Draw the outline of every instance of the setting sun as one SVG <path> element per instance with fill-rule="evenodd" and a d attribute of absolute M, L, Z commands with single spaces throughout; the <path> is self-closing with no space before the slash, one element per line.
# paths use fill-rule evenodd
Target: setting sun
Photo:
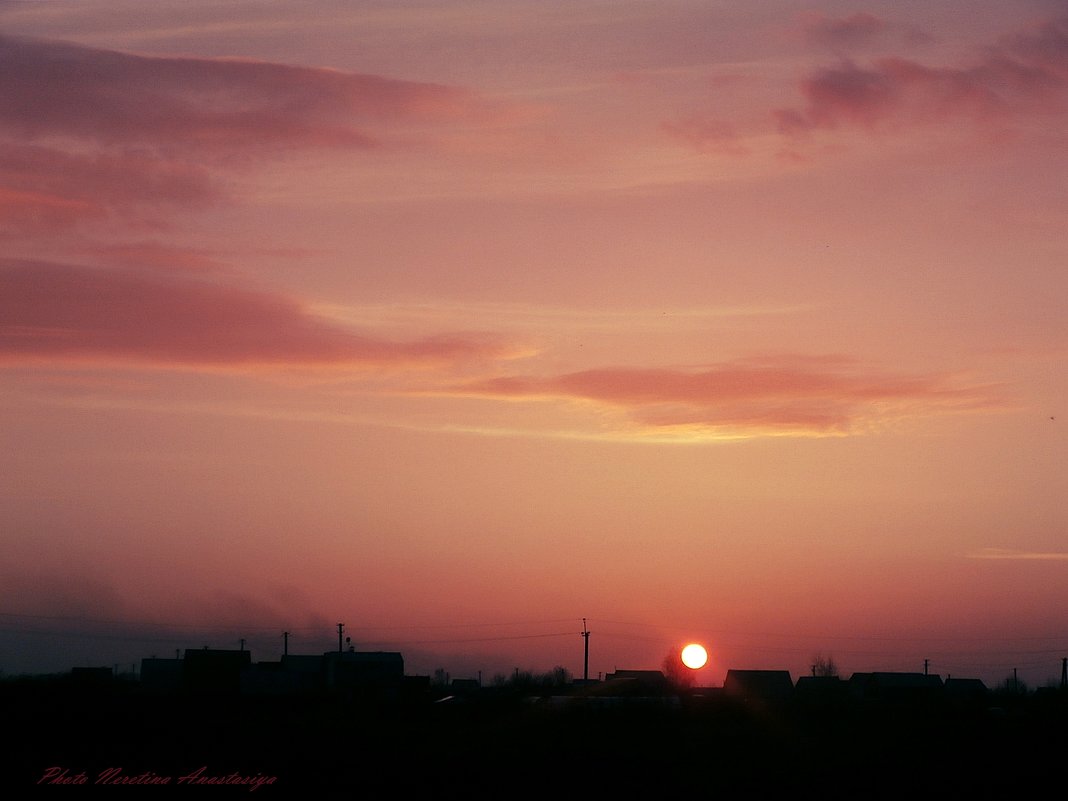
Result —
<path fill-rule="evenodd" d="M 695 642 L 687 645 L 682 649 L 681 656 L 682 661 L 685 666 L 694 670 L 699 669 L 707 663 L 707 653 L 705 648 Z"/>

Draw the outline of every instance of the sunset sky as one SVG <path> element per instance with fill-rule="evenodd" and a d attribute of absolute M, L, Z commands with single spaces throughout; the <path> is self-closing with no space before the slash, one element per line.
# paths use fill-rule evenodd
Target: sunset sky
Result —
<path fill-rule="evenodd" d="M 562 666 L 581 677 L 583 618 L 590 629 L 590 673 L 659 668 L 670 650 L 696 639 L 711 653 L 697 681 L 719 686 L 728 668 L 779 668 L 803 676 L 817 655 L 833 658 L 841 671 L 924 670 L 996 683 L 1014 672 L 1036 687 L 1058 677 L 1068 646 L 1068 12 L 1064 0 L 895 2 L 467 0 L 453 2 L 0 0 L 0 670 L 7 674 L 129 663 L 190 647 L 251 648 L 254 661 L 278 659 L 286 630 L 291 654 L 336 649 L 338 621 L 358 650 L 401 650 L 407 674 L 492 675 Z"/>

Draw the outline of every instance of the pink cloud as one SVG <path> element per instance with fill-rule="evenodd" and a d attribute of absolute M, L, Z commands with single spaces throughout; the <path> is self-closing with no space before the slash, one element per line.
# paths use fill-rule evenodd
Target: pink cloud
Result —
<path fill-rule="evenodd" d="M 863 371 L 845 360 L 783 357 L 722 363 L 700 370 L 637 368 L 592 369 L 549 377 L 510 376 L 476 382 L 457 388 L 460 393 L 522 399 L 551 397 L 604 404 L 625 410 L 634 421 L 651 426 L 694 426 L 830 433 L 849 431 L 855 424 L 893 409 L 901 414 L 910 409 L 940 410 L 997 407 L 1001 402 L 996 388 L 983 385 L 957 385 L 947 376 L 895 376 Z"/>
<path fill-rule="evenodd" d="M 39 191 L 24 191 L 0 185 L 0 239 L 15 234 L 39 235 L 70 227 L 84 220 L 101 217 L 104 212 L 99 205 L 88 200 L 68 198 Z"/>
<path fill-rule="evenodd" d="M 154 241 L 105 245 L 87 249 L 86 253 L 95 256 L 108 265 L 142 269 L 147 268 L 167 271 L 212 273 L 226 271 L 226 264 L 209 252 L 197 249 L 170 246 Z"/>
<path fill-rule="evenodd" d="M 847 60 L 806 77 L 801 86 L 807 105 L 803 108 L 784 109 L 776 112 L 781 132 L 795 134 L 814 129 L 853 125 L 873 129 L 886 122 L 921 122 L 965 119 L 978 123 L 1009 120 L 1015 115 L 1060 112 L 1068 107 L 1068 21 L 1047 22 L 1034 32 L 1009 38 L 984 53 L 981 58 L 966 66 L 929 66 L 904 58 L 883 58 L 865 66 Z"/>
<path fill-rule="evenodd" d="M 0 142 L 0 231 L 30 233 L 67 228 L 83 220 L 102 218 L 118 212 L 141 217 L 168 207 L 201 207 L 218 198 L 220 193 L 204 168 L 163 159 L 145 153 L 69 152 L 49 147 Z"/>
<path fill-rule="evenodd" d="M 184 280 L 159 272 L 96 269 L 51 263 L 5 260 L 0 261 L 0 360 L 10 362 L 50 360 L 99 361 L 133 360 L 162 364 L 233 365 L 251 364 L 391 366 L 442 363 L 501 354 L 500 344 L 483 337 L 448 335 L 396 342 L 359 334 L 313 316 L 291 297 L 202 281 Z"/>
<path fill-rule="evenodd" d="M 720 120 L 692 116 L 675 122 L 664 122 L 661 127 L 663 131 L 673 138 L 687 144 L 702 153 L 721 153 L 727 155 L 746 155 L 749 151 L 742 143 L 741 137 L 730 123 Z"/>
<path fill-rule="evenodd" d="M 339 148 L 366 150 L 400 142 L 430 141 L 430 128 L 486 111 L 471 93 L 457 88 L 340 71 L 247 60 L 155 57 L 95 49 L 73 44 L 0 35 L 0 236 L 29 236 L 69 228 L 85 221 L 119 216 L 159 226 L 160 213 L 177 208 L 202 208 L 223 198 L 222 183 L 213 177 L 218 170 L 229 170 L 294 149 Z"/>
<path fill-rule="evenodd" d="M 886 21 L 867 12 L 859 12 L 843 18 L 831 18 L 820 12 L 813 12 L 802 15 L 802 25 L 805 35 L 814 42 L 834 48 L 850 48 L 865 45 L 876 39 L 888 29 L 889 25 Z"/>
<path fill-rule="evenodd" d="M 72 44 L 0 36 L 0 129 L 31 139 L 60 135 L 110 146 L 136 144 L 172 148 L 178 152 L 241 153 L 279 146 L 371 148 L 380 138 L 362 126 L 398 120 L 436 120 L 455 117 L 470 109 L 471 95 L 451 87 L 336 71 L 246 60 L 153 57 L 89 48 Z"/>

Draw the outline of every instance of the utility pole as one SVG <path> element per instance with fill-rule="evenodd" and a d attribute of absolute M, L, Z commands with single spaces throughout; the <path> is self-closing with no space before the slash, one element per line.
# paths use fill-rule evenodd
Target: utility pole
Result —
<path fill-rule="evenodd" d="M 1068 658 L 1062 658 L 1061 689 L 1068 689 Z"/>
<path fill-rule="evenodd" d="M 338 635 L 338 650 L 339 654 L 343 652 L 342 633 L 343 633 L 344 625 L 343 623 L 337 623 Z"/>
<path fill-rule="evenodd" d="M 590 632 L 588 631 L 585 618 L 583 618 L 583 629 L 582 636 L 584 640 L 584 663 L 583 678 L 584 682 L 587 682 L 589 677 L 588 670 L 589 644 L 589 638 Z"/>
<path fill-rule="evenodd" d="M 245 639 L 243 638 L 241 639 L 240 640 L 240 651 L 244 651 L 245 650 L 244 645 L 245 647 Z"/>
<path fill-rule="evenodd" d="M 283 632 L 284 646 L 284 651 L 283 655 L 286 656 L 288 655 L 288 640 L 289 632 Z"/>
<path fill-rule="evenodd" d="M 927 676 L 928 674 L 928 669 L 929 659 L 924 658 L 924 675 Z"/>

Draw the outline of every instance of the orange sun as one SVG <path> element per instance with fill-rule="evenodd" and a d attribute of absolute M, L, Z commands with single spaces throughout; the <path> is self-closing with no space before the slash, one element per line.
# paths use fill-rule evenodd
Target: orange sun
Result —
<path fill-rule="evenodd" d="M 684 665 L 689 668 L 695 670 L 699 669 L 707 663 L 708 656 L 705 648 L 695 642 L 687 645 L 682 649 L 681 658 Z"/>

